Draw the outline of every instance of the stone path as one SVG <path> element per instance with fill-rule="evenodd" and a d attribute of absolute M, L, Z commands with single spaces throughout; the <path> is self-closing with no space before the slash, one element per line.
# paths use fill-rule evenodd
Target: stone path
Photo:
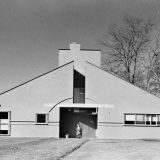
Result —
<path fill-rule="evenodd" d="M 63 160 L 159 160 L 160 158 L 160 140 L 107 140 L 93 139 L 84 144 L 82 147 L 76 150 L 64 158 Z"/>

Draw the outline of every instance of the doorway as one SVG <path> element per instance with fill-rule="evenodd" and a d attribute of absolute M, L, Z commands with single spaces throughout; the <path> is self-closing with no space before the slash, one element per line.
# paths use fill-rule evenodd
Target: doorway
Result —
<path fill-rule="evenodd" d="M 59 136 L 60 138 L 64 138 L 67 135 L 69 135 L 69 138 L 76 138 L 76 127 L 79 122 L 81 129 L 82 127 L 82 137 L 93 138 L 94 138 L 96 134 L 97 124 L 97 108 L 71 108 L 61 107 L 60 110 L 60 123 Z"/>

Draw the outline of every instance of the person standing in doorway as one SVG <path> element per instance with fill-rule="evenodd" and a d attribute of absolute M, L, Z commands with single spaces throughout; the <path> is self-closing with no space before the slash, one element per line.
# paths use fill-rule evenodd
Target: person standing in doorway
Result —
<path fill-rule="evenodd" d="M 77 138 L 81 138 L 82 136 L 82 128 L 81 128 L 79 123 L 78 122 L 76 129 L 76 136 Z"/>

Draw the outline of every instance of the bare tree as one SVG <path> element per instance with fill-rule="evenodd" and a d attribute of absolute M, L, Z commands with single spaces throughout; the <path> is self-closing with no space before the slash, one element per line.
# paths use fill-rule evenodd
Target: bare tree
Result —
<path fill-rule="evenodd" d="M 139 80 L 141 80 L 143 76 L 142 77 L 143 72 L 145 72 L 144 62 L 146 50 L 150 41 L 150 32 L 151 32 L 154 25 L 150 20 L 145 21 L 145 20 L 140 18 L 128 16 L 125 16 L 121 25 L 113 25 L 109 30 L 108 34 L 101 40 L 100 39 L 100 44 L 102 48 L 102 50 L 106 58 L 103 59 L 103 67 L 107 65 L 107 69 L 116 74 L 120 76 L 129 82 L 133 84 L 138 85 Z"/>
<path fill-rule="evenodd" d="M 148 63 L 145 64 L 147 64 L 146 69 L 146 90 L 158 96 L 160 96 L 160 32 L 158 32 L 160 31 L 156 32 L 155 36 L 153 37 L 155 37 L 152 42 L 149 50 L 148 51 Z"/>

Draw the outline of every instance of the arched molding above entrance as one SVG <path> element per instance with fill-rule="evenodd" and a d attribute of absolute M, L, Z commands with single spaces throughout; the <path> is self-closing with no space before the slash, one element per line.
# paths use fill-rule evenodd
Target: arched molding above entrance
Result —
<path fill-rule="evenodd" d="M 70 100 L 74 98 L 73 97 L 69 97 L 69 98 L 64 99 L 55 104 L 49 111 L 49 113 L 57 106 L 64 103 L 65 102 Z M 92 102 L 93 104 L 93 101 L 95 105 L 96 103 L 96 101 L 91 98 L 85 98 L 85 100 L 88 100 Z"/>

